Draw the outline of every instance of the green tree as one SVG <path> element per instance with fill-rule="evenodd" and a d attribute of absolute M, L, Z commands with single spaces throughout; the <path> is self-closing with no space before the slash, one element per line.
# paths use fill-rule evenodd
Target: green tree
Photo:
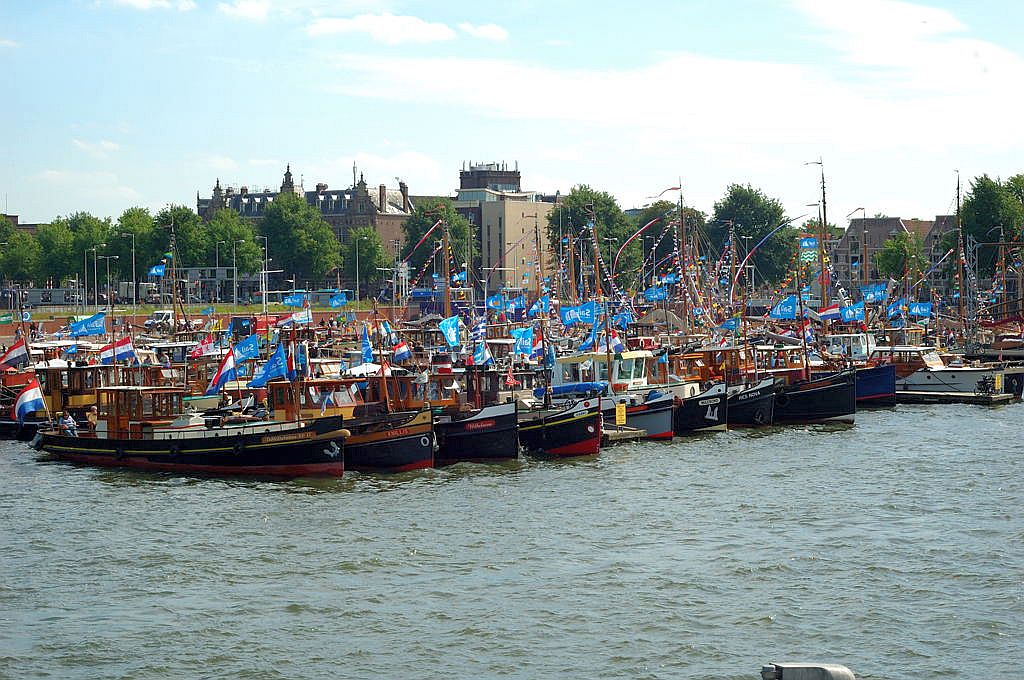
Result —
<path fill-rule="evenodd" d="M 216 212 L 206 225 L 208 237 L 207 242 L 208 249 L 204 256 L 204 262 L 215 264 L 219 258 L 220 266 L 230 266 L 233 258 L 240 273 L 249 274 L 260 271 L 262 261 L 262 244 L 257 242 L 255 230 L 252 224 L 242 218 L 232 209 L 226 208 Z"/>
<path fill-rule="evenodd" d="M 1001 235 L 1008 240 L 1017 236 L 1024 225 L 1024 204 L 1016 194 L 1024 183 L 1018 176 L 1004 183 L 987 175 L 982 175 L 972 180 L 970 190 L 964 200 L 961 210 L 961 219 L 964 232 L 972 236 L 978 243 L 993 243 L 999 240 Z M 979 250 L 978 268 L 981 275 L 990 275 L 993 271 L 998 249 L 994 247 L 984 247 Z"/>
<path fill-rule="evenodd" d="M 651 276 L 650 265 L 657 264 L 657 274 L 666 273 L 675 263 L 675 247 L 683 248 L 680 239 L 682 233 L 679 224 L 679 205 L 669 201 L 661 200 L 646 207 L 634 216 L 634 222 L 637 230 L 658 217 L 661 221 L 651 226 L 644 234 L 650 240 L 645 248 L 648 282 Z M 682 212 L 686 219 L 686 234 L 703 233 L 706 223 L 705 213 L 685 205 Z M 655 251 L 653 259 L 650 252 L 652 243 Z"/>
<path fill-rule="evenodd" d="M 265 212 L 259 229 L 268 239 L 271 256 L 278 267 L 300 279 L 322 280 L 328 272 L 341 264 L 340 245 L 331 228 L 316 209 L 306 203 L 304 199 L 292 193 L 283 193 L 278 195 Z"/>
<path fill-rule="evenodd" d="M 585 227 L 593 221 L 596 228 L 602 262 L 611 269 L 617 250 L 637 228 L 635 222 L 627 217 L 611 194 L 596 190 L 586 185 L 577 185 L 548 213 L 547 236 L 551 247 L 558 252 L 560 235 L 574 244 L 580 262 L 593 263 L 593 234 Z M 639 286 L 642 240 L 638 238 L 626 248 L 619 260 L 616 271 L 616 284 L 623 289 L 635 289 Z M 585 229 L 587 235 L 582 239 L 577 238 Z"/>
<path fill-rule="evenodd" d="M 364 227 L 355 229 L 349 233 L 348 241 L 343 248 L 344 271 L 347 279 L 353 282 L 356 278 L 356 264 L 358 260 L 358 277 L 360 284 L 361 296 L 365 296 L 368 288 L 367 284 L 380 280 L 382 272 L 377 269 L 386 265 L 387 261 L 380 236 L 373 228 Z"/>
<path fill-rule="evenodd" d="M 409 259 L 412 276 L 418 272 L 434 249 L 434 242 L 442 239 L 441 229 L 434 232 L 431 237 L 410 256 L 408 251 L 417 244 L 420 240 L 434 225 L 439 220 L 443 220 L 447 225 L 450 242 L 457 262 L 471 261 L 477 246 L 471 245 L 472 252 L 467 255 L 466 251 L 470 230 L 469 222 L 456 212 L 453 203 L 448 199 L 442 199 L 439 203 L 429 206 L 421 205 L 417 207 L 414 213 L 402 226 L 405 237 L 405 254 Z M 456 267 L 453 261 L 452 268 Z"/>
<path fill-rule="evenodd" d="M 911 278 L 922 275 L 926 261 L 922 239 L 918 235 L 913 233 L 901 232 L 887 239 L 880 250 L 875 253 L 873 257 L 874 263 L 879 272 L 898 281 L 904 278 L 905 274 L 910 273 Z"/>
<path fill-rule="evenodd" d="M 74 271 L 82 272 L 83 266 L 91 283 L 93 274 L 93 266 L 92 262 L 94 255 L 106 253 L 106 248 L 111 239 L 112 227 L 110 219 L 101 219 L 85 212 L 78 212 L 69 216 L 56 218 L 53 223 L 62 223 L 66 225 L 73 235 L 73 245 Z M 86 252 L 95 247 L 97 252 Z"/>
<path fill-rule="evenodd" d="M 713 217 L 706 230 L 712 247 L 720 253 L 732 229 L 738 239 L 749 235 L 752 249 L 765 237 L 785 222 L 784 209 L 780 201 L 769 197 L 760 190 L 749 185 L 731 184 L 722 199 L 714 204 Z M 774 282 L 784 277 L 796 245 L 797 229 L 786 227 L 778 231 L 759 247 L 752 259 L 757 272 L 766 280 Z"/>
<path fill-rule="evenodd" d="M 156 215 L 155 222 L 157 229 L 154 236 L 155 251 L 150 255 L 154 260 L 150 266 L 157 264 L 164 253 L 170 250 L 170 238 L 173 231 L 175 239 L 175 266 L 183 268 L 208 266 L 206 254 L 213 252 L 209 235 L 197 214 L 190 207 L 179 205 L 172 205 Z"/>
<path fill-rule="evenodd" d="M 5 279 L 16 282 L 25 283 L 31 282 L 40 270 L 42 255 L 42 249 L 34 236 L 24 231 L 15 229 L 9 236 L 4 246 L 0 246 L 0 271 Z"/>
<path fill-rule="evenodd" d="M 119 260 L 111 263 L 112 278 L 116 267 L 117 278 L 129 282 L 132 277 L 132 244 L 134 236 L 135 248 L 135 274 L 140 281 L 145 280 L 149 267 L 158 263 L 164 252 L 164 235 L 157 231 L 153 217 L 147 209 L 139 207 L 132 207 L 124 211 L 113 227 L 106 252 L 117 255 Z"/>
<path fill-rule="evenodd" d="M 41 252 L 46 257 L 40 257 L 38 264 L 38 270 L 35 276 L 37 281 L 42 282 L 49 280 L 54 284 L 59 285 L 72 274 L 80 270 L 81 262 L 76 259 L 74 236 L 66 222 L 58 220 L 50 224 L 41 225 L 37 231 L 36 238 Z"/>

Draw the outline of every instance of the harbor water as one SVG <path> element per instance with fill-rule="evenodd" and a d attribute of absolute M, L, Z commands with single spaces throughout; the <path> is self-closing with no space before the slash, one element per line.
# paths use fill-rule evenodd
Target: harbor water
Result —
<path fill-rule="evenodd" d="M 622 445 L 585 460 L 524 460 L 501 466 L 466 465 L 399 476 L 347 475 L 342 480 L 223 480 L 94 469 L 40 461 L 24 444 L 0 443 L 0 678 L 756 678 L 763 661 L 812 660 L 846 664 L 861 678 L 983 678 L 1017 673 L 1024 656 L 1024 480 L 1020 439 L 1024 404 L 1004 407 L 922 406 L 860 413 L 855 427 L 810 426 L 724 433 L 673 442 Z"/>

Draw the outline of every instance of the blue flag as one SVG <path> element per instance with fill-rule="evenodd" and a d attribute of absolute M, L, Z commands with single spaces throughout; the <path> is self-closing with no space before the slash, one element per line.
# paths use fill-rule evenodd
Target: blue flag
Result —
<path fill-rule="evenodd" d="M 658 301 L 667 299 L 668 291 L 664 286 L 653 286 L 644 291 L 644 298 L 648 301 Z"/>
<path fill-rule="evenodd" d="M 438 324 L 438 328 L 443 335 L 448 345 L 452 347 L 459 345 L 459 320 L 458 316 L 453 316 L 442 320 Z"/>
<path fill-rule="evenodd" d="M 373 351 L 367 327 L 364 323 L 363 330 L 361 348 L 363 363 L 373 363 Z"/>
<path fill-rule="evenodd" d="M 814 237 L 805 237 L 799 239 L 799 247 L 802 249 L 816 249 L 818 246 L 818 239 Z"/>
<path fill-rule="evenodd" d="M 296 307 L 303 307 L 307 299 L 307 295 L 304 293 L 293 293 L 283 298 L 282 302 L 285 306 Z"/>
<path fill-rule="evenodd" d="M 515 340 L 513 351 L 514 354 L 521 354 L 527 356 L 531 356 L 533 349 L 533 327 L 529 326 L 521 329 L 513 329 L 509 332 Z"/>
<path fill-rule="evenodd" d="M 105 312 L 100 312 L 80 321 L 71 323 L 70 328 L 70 336 L 75 337 L 94 335 L 106 335 L 105 318 Z"/>
<path fill-rule="evenodd" d="M 613 316 L 612 322 L 614 326 L 621 328 L 625 330 L 628 329 L 629 324 L 633 323 L 635 320 L 631 310 L 627 309 Z"/>
<path fill-rule="evenodd" d="M 596 319 L 592 326 L 589 336 L 579 347 L 579 351 L 587 351 L 593 349 L 596 345 L 598 333 L 598 325 Z"/>
<path fill-rule="evenodd" d="M 76 355 L 78 351 L 78 347 L 76 343 L 64 349 L 64 354 L 69 356 Z"/>
<path fill-rule="evenodd" d="M 662 284 L 675 284 L 679 282 L 679 278 L 677 273 L 673 272 L 664 275 L 661 279 Z"/>
<path fill-rule="evenodd" d="M 494 363 L 493 357 L 491 355 L 485 342 L 479 342 L 477 345 L 473 355 L 473 364 L 479 366 L 483 366 Z"/>
<path fill-rule="evenodd" d="M 926 318 L 931 316 L 933 303 L 915 302 L 909 305 L 908 315 L 912 316 Z"/>
<path fill-rule="evenodd" d="M 166 264 L 161 263 L 150 268 L 149 272 L 149 276 L 162 277 L 165 275 L 166 269 Z"/>
<path fill-rule="evenodd" d="M 241 362 L 259 358 L 259 346 L 260 335 L 252 334 L 234 347 L 236 362 Z"/>
<path fill-rule="evenodd" d="M 566 327 L 579 323 L 595 323 L 597 315 L 597 306 L 595 302 L 591 301 L 578 306 L 561 307 L 559 311 L 562 322 Z"/>
<path fill-rule="evenodd" d="M 285 355 L 283 343 L 278 345 L 276 350 L 270 357 L 266 363 L 257 371 L 252 380 L 246 386 L 250 388 L 259 388 L 264 387 L 271 379 L 287 376 L 287 363 Z"/>
<path fill-rule="evenodd" d="M 545 295 L 533 303 L 528 311 L 528 317 L 532 317 L 539 313 L 544 315 L 548 314 L 550 307 L 550 301 L 549 296 Z"/>
<path fill-rule="evenodd" d="M 741 320 L 739 316 L 737 316 L 725 320 L 723 323 L 718 326 L 719 329 L 730 330 L 735 330 L 739 329 Z"/>
<path fill-rule="evenodd" d="M 905 298 L 900 298 L 887 306 L 887 315 L 889 319 L 895 318 L 901 314 L 906 304 Z"/>
<path fill-rule="evenodd" d="M 882 302 L 886 300 L 888 295 L 887 290 L 887 285 L 884 283 L 879 283 L 861 287 L 861 293 L 864 301 L 870 303 Z"/>
<path fill-rule="evenodd" d="M 840 317 L 843 322 L 865 321 L 865 303 L 863 300 L 853 305 L 841 308 L 840 313 Z"/>
<path fill-rule="evenodd" d="M 506 306 L 506 311 L 514 311 L 518 309 L 526 309 L 526 301 L 524 295 L 520 295 L 507 301 Z"/>
<path fill-rule="evenodd" d="M 215 309 L 212 305 L 201 310 L 200 313 L 201 314 L 205 316 L 209 316 L 215 313 Z"/>
<path fill-rule="evenodd" d="M 335 308 L 342 307 L 348 303 L 347 297 L 345 293 L 341 293 L 334 295 L 329 299 L 329 303 L 330 307 Z"/>
<path fill-rule="evenodd" d="M 777 303 L 771 310 L 769 314 L 770 318 L 777 319 L 796 319 L 797 315 L 797 299 L 795 295 L 790 295 Z"/>
<path fill-rule="evenodd" d="M 500 310 L 504 308 L 504 299 L 500 294 L 496 294 L 486 298 L 486 305 L 488 309 Z"/>

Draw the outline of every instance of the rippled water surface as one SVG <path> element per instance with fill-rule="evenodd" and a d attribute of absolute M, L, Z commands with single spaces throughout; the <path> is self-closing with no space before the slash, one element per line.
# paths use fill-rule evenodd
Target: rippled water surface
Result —
<path fill-rule="evenodd" d="M 465 466 L 392 477 L 351 474 L 339 481 L 229 481 L 91 469 L 39 461 L 23 444 L 0 443 L 0 677 L 473 678 L 756 678 L 762 662 L 811 658 L 849 665 L 861 678 L 982 678 L 1016 674 L 1024 657 L 1024 536 L 1021 432 L 1024 404 L 989 410 L 965 406 L 908 407 L 860 414 L 854 428 L 795 428 L 725 433 L 667 444 L 628 444 L 576 462 L 526 460 L 503 466 Z"/>

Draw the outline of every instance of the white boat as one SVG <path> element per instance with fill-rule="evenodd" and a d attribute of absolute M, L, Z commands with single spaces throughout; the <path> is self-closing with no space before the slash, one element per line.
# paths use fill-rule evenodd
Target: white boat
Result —
<path fill-rule="evenodd" d="M 868 360 L 869 365 L 893 364 L 896 368 L 896 391 L 959 393 L 1002 392 L 1004 376 L 1002 369 L 980 364 L 964 365 L 946 364 L 934 348 L 924 346 L 898 345 L 893 347 L 876 346 Z"/>

